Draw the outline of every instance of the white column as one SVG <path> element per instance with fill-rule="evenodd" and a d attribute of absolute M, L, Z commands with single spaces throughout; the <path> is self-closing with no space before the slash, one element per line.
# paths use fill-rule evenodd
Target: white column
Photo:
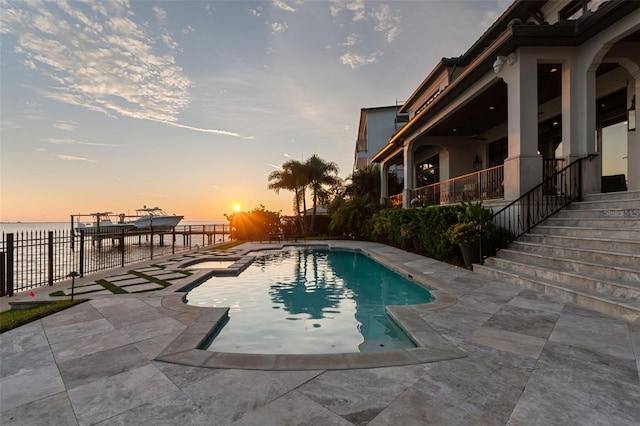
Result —
<path fill-rule="evenodd" d="M 380 181 L 381 187 L 380 204 L 382 205 L 386 204 L 388 197 L 388 167 L 387 162 L 382 162 L 379 167 L 380 173 Z"/>
<path fill-rule="evenodd" d="M 503 69 L 499 74 L 507 84 L 508 102 L 508 157 L 504 163 L 504 187 L 505 199 L 510 200 L 517 198 L 541 182 L 543 173 L 542 156 L 538 154 L 538 110 L 537 59 L 535 55 L 523 49 L 519 49 L 515 64 L 505 64 Z"/>
<path fill-rule="evenodd" d="M 596 72 L 597 66 L 587 66 L 578 55 L 570 55 L 562 65 L 562 87 L 561 91 L 562 125 L 562 156 L 568 164 L 576 159 L 586 155 L 596 153 Z M 583 168 L 582 190 L 584 194 L 600 192 L 601 184 L 601 158 L 597 157 L 584 163 Z"/>
<path fill-rule="evenodd" d="M 414 171 L 415 167 L 414 162 L 413 141 L 405 144 L 403 151 L 404 173 L 403 207 L 404 208 L 409 208 L 412 197 L 412 191 L 414 188 Z"/>
<path fill-rule="evenodd" d="M 633 74 L 635 82 L 634 86 L 630 88 L 632 90 L 635 97 L 635 116 L 636 130 L 630 131 L 628 133 L 628 183 L 628 190 L 633 191 L 640 190 L 640 132 L 637 128 L 640 115 L 638 112 L 638 105 L 640 102 L 640 71 Z M 627 109 L 630 105 L 630 102 L 627 107 Z"/>

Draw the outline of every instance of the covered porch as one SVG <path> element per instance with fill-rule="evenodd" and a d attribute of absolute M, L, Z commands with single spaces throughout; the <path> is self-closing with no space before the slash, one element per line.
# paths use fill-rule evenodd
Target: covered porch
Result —
<path fill-rule="evenodd" d="M 580 27 L 572 21 L 547 26 L 511 24 L 475 56 L 471 50 L 456 60 L 457 69 L 435 70 L 405 104 L 410 120 L 373 159 L 381 165 L 382 202 L 404 207 L 448 204 L 470 201 L 489 200 L 498 206 L 513 201 L 577 158 L 592 155 L 595 159 L 586 163 L 582 185 L 583 194 L 640 189 L 640 137 L 635 129 L 638 116 L 634 101 L 640 97 L 640 18 L 638 8 L 624 12 L 621 5 L 612 3 L 601 5 L 597 12 L 583 18 Z M 403 166 L 403 192 L 390 193 L 387 178 L 390 165 Z M 551 194 L 559 189 L 550 184 L 545 190 Z M 429 95 L 437 85 L 436 97 Z M 418 105 L 425 99 L 430 99 L 426 104 Z M 446 76 L 444 85 L 439 75 Z"/>

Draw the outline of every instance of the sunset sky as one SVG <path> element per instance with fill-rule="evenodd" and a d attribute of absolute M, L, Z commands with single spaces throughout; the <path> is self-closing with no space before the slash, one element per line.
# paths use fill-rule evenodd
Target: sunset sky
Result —
<path fill-rule="evenodd" d="M 0 0 L 1 67 L 0 72 L 0 221 L 67 221 L 70 214 L 106 211 L 133 213 L 137 207 L 157 205 L 190 221 L 221 220 L 238 204 L 248 211 L 260 205 L 291 215 L 293 193 L 268 191 L 267 175 L 289 159 L 304 160 L 314 154 L 338 164 L 342 179 L 351 174 L 360 108 L 392 105 L 407 98 L 441 59 L 462 54 L 512 2 L 499 0 L 453 1 L 209 1 L 99 1 L 45 2 Z"/>

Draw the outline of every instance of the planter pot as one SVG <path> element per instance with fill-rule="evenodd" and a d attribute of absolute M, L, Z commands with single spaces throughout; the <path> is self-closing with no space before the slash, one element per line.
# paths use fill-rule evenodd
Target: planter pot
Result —
<path fill-rule="evenodd" d="M 465 266 L 470 269 L 473 263 L 480 263 L 481 258 L 480 255 L 480 243 L 471 244 L 470 245 L 464 244 L 459 244 L 460 249 L 462 254 Z"/>

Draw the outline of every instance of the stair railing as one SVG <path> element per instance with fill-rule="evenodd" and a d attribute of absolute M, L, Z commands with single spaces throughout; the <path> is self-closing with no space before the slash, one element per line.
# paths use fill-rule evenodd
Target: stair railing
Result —
<path fill-rule="evenodd" d="M 592 154 L 578 159 L 544 179 L 541 183 L 495 213 L 487 220 L 477 225 L 478 230 L 484 229 L 488 222 L 493 222 L 497 230 L 502 233 L 502 243 L 509 243 L 528 232 L 535 226 L 539 224 L 572 202 L 582 199 L 582 176 L 583 162 L 595 158 L 597 154 Z M 480 248 L 480 255 L 481 263 L 485 262 L 482 249 L 489 247 L 481 239 Z M 504 247 L 492 247 L 493 251 Z M 483 232 L 479 232 L 481 237 Z"/>

